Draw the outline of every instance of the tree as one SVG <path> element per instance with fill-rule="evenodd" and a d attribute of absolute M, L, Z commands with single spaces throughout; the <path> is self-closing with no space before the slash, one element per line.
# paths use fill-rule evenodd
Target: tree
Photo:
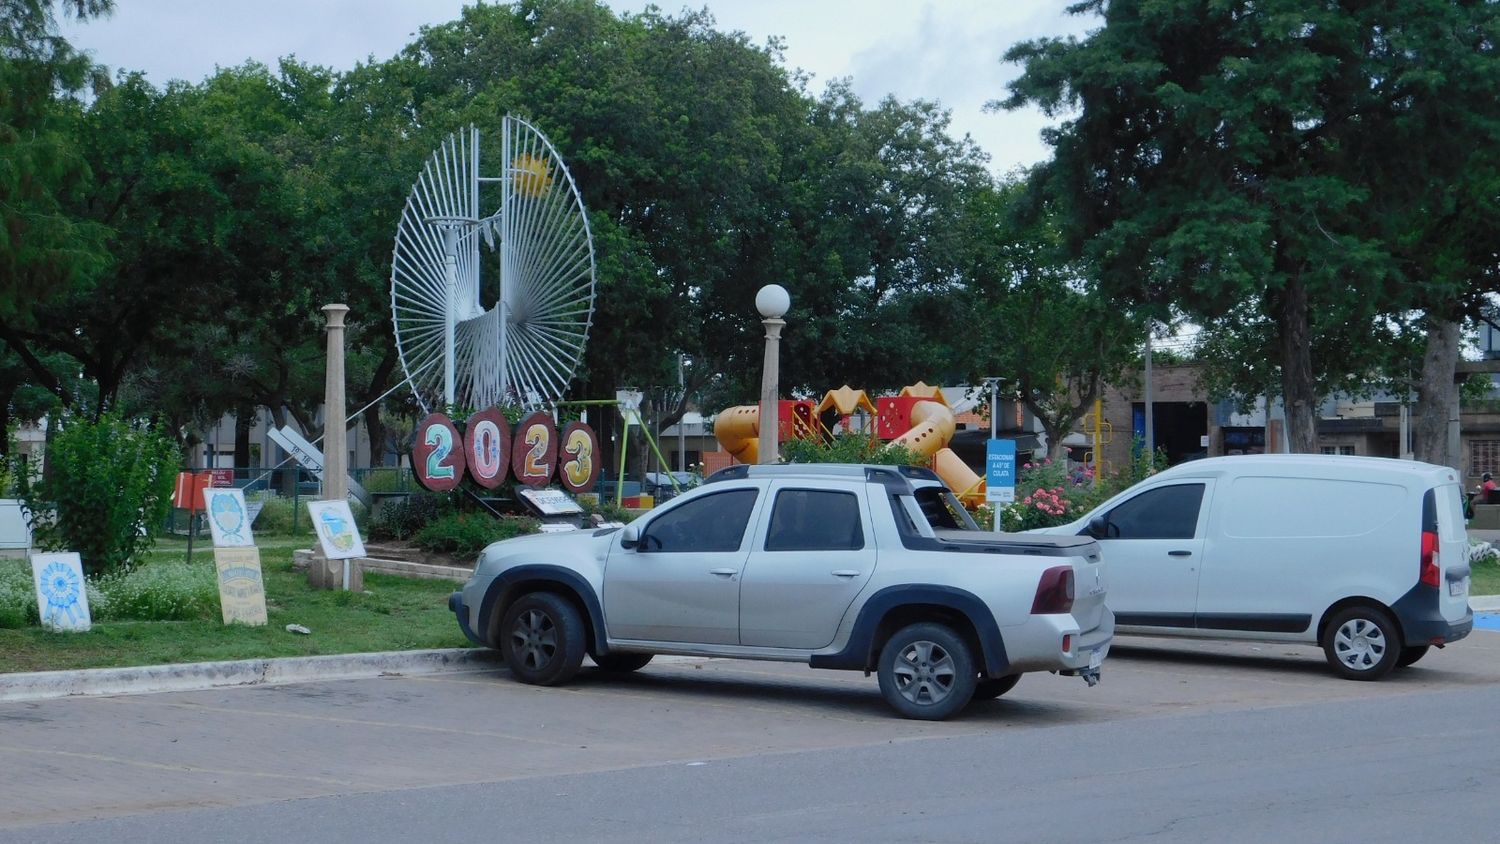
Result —
<path fill-rule="evenodd" d="M 1054 217 L 1026 213 L 1027 184 L 1016 181 L 986 192 L 967 209 L 962 230 L 971 252 L 966 272 L 969 282 L 963 308 L 965 330 L 954 331 L 958 336 L 976 338 L 965 352 L 971 382 L 985 376 L 1003 377 L 1002 389 L 1015 392 L 1042 425 L 1047 437 L 1049 456 L 1056 460 L 1064 454 L 1062 441 L 1099 398 L 1106 382 L 1119 383 L 1134 367 L 1146 335 L 1145 321 L 1108 302 L 1088 276 L 1088 265 L 1066 260 Z"/>
<path fill-rule="evenodd" d="M 1041 168 L 1034 183 L 1062 206 L 1069 248 L 1098 266 L 1100 285 L 1109 295 L 1163 311 L 1175 305 L 1205 324 L 1235 318 L 1249 302 L 1268 326 L 1293 451 L 1314 450 L 1318 378 L 1331 370 L 1368 371 L 1367 362 L 1314 358 L 1314 332 L 1320 320 L 1366 330 L 1383 316 L 1414 306 L 1413 290 L 1451 284 L 1426 277 L 1408 260 L 1403 229 L 1450 193 L 1453 151 L 1492 145 L 1497 4 L 1444 0 L 1309 4 L 1295 0 L 1088 0 L 1069 7 L 1075 14 L 1100 14 L 1105 24 L 1085 40 L 1044 39 L 1012 47 L 1005 58 L 1026 65 L 1004 105 L 1038 104 L 1051 115 L 1077 108 L 1076 116 L 1048 135 L 1056 157 Z M 1475 69 L 1478 81 L 1460 77 Z"/>
<path fill-rule="evenodd" d="M 91 175 L 76 146 L 72 132 L 80 104 L 73 98 L 91 83 L 104 84 L 102 72 L 57 34 L 55 6 L 83 21 L 110 12 L 113 0 L 71 0 L 58 4 L 45 0 L 6 0 L 0 4 L 0 338 L 31 372 L 34 382 L 67 403 L 73 398 L 41 355 L 16 334 L 34 324 L 33 304 L 45 299 L 52 291 L 74 287 L 103 261 L 102 231 L 69 215 L 63 206 L 87 184 Z"/>

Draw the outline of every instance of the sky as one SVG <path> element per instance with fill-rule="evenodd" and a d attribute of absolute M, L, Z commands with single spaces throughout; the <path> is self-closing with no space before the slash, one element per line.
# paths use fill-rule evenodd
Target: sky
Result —
<path fill-rule="evenodd" d="M 991 157 L 992 168 L 1000 174 L 1044 160 L 1050 154 L 1038 133 L 1052 121 L 1033 109 L 986 114 L 983 104 L 1006 95 L 1005 85 L 1020 69 L 1000 62 L 1003 52 L 1015 42 L 1044 36 L 1081 35 L 1097 24 L 1093 18 L 1067 16 L 1060 0 L 698 0 L 686 6 L 710 9 L 722 30 L 743 30 L 756 45 L 773 36 L 784 39 L 787 64 L 811 73 L 810 91 L 820 93 L 829 80 L 849 76 L 856 91 L 870 106 L 890 93 L 903 100 L 934 99 L 952 112 L 952 134 L 969 134 Z M 284 55 L 345 71 L 361 61 L 388 59 L 411 41 L 421 27 L 457 18 L 462 0 L 119 0 L 112 17 L 82 24 L 63 20 L 63 35 L 112 69 L 142 71 L 157 85 L 177 78 L 197 83 L 221 66 L 234 66 L 252 58 L 273 67 Z M 639 12 L 648 5 L 644 0 L 608 0 L 616 12 Z M 670 1 L 656 4 L 669 14 L 685 7 Z"/>

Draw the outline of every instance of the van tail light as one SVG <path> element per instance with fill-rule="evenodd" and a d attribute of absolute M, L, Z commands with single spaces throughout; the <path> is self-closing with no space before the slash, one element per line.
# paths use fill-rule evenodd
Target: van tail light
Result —
<path fill-rule="evenodd" d="M 1042 574 L 1036 591 L 1031 614 L 1060 614 L 1070 612 L 1074 601 L 1074 573 L 1071 565 L 1049 567 Z"/>
<path fill-rule="evenodd" d="M 1439 552 L 1439 541 L 1438 534 L 1434 531 L 1422 531 L 1419 580 L 1421 584 L 1436 587 L 1440 586 L 1440 573 L 1437 559 Z"/>

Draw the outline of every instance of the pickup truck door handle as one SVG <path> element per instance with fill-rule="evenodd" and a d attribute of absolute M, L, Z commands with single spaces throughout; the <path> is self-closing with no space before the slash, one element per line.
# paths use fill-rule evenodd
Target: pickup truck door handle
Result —
<path fill-rule="evenodd" d="M 1180 557 L 1192 556 L 1192 552 L 1188 550 L 1173 550 L 1168 552 L 1169 556 Z"/>
<path fill-rule="evenodd" d="M 834 576 L 842 578 L 851 578 L 859 576 L 861 572 L 854 570 L 844 569 L 846 570 L 836 570 L 830 573 Z"/>
<path fill-rule="evenodd" d="M 738 569 L 732 568 L 719 568 L 710 570 L 710 574 L 725 577 L 731 577 L 738 573 Z"/>

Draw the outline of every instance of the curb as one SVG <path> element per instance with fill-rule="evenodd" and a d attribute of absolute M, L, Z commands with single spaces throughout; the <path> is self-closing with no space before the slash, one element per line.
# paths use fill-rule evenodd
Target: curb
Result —
<path fill-rule="evenodd" d="M 1484 595 L 1480 596 L 1471 596 L 1469 600 L 1470 607 L 1475 613 L 1484 612 L 1500 612 L 1500 595 Z"/>
<path fill-rule="evenodd" d="M 40 700 L 74 696 L 116 695 L 199 690 L 233 686 L 263 685 L 322 680 L 366 679 L 395 674 L 411 675 L 484 670 L 502 665 L 498 652 L 477 648 L 439 649 L 159 665 L 131 667 L 0 674 L 0 702 Z"/>

